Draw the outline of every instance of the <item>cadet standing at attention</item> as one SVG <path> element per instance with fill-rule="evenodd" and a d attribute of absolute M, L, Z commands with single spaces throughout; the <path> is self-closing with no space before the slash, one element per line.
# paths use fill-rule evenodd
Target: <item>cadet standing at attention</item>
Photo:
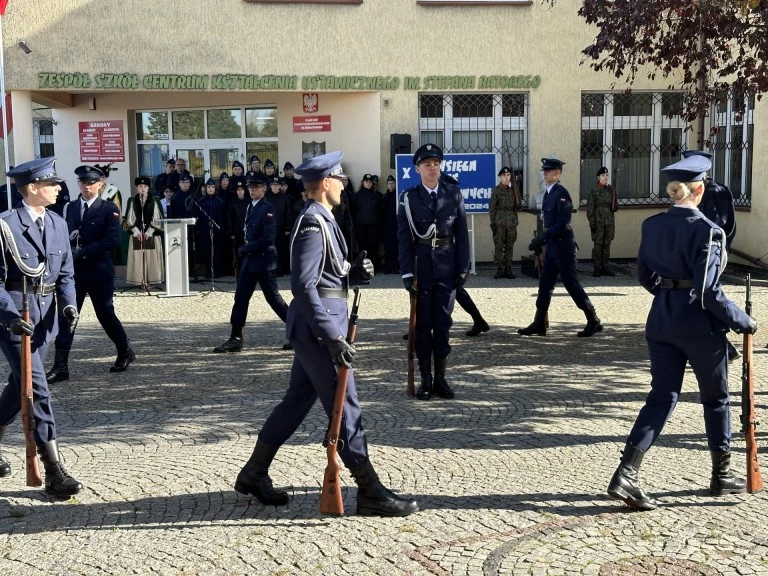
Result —
<path fill-rule="evenodd" d="M 567 291 L 579 309 L 585 313 L 587 323 L 584 329 L 576 334 L 580 337 L 588 337 L 598 332 L 602 331 L 603 327 L 587 295 L 577 278 L 576 263 L 577 246 L 571 224 L 573 205 L 568 190 L 559 183 L 564 162 L 553 158 L 542 158 L 543 177 L 546 189 L 542 205 L 542 213 L 544 234 L 533 240 L 529 247 L 533 252 L 544 246 L 543 266 L 540 275 L 534 322 L 525 328 L 518 329 L 518 334 L 546 336 L 546 316 L 557 280 L 559 274 Z"/>
<path fill-rule="evenodd" d="M 725 295 L 720 284 L 720 276 L 727 262 L 724 232 L 697 209 L 704 192 L 704 179 L 711 164 L 705 157 L 693 156 L 661 169 L 668 177 L 667 193 L 675 203 L 667 212 L 646 219 L 643 223 L 638 259 L 638 280 L 654 297 L 647 320 L 645 333 L 651 362 L 651 389 L 626 442 L 620 465 L 609 483 L 608 494 L 634 508 L 648 510 L 657 507 L 657 502 L 646 494 L 639 482 L 639 469 L 644 456 L 657 439 L 676 406 L 682 386 L 686 365 L 690 364 L 698 382 L 700 400 L 704 409 L 705 429 L 712 462 L 710 494 L 714 496 L 745 492 L 745 480 L 733 475 L 730 469 L 731 430 L 726 335 L 730 328 L 737 332 L 755 334 L 757 323 Z"/>
<path fill-rule="evenodd" d="M 613 187 L 608 183 L 609 173 L 607 167 L 601 167 L 597 173 L 598 182 L 590 192 L 587 203 L 587 218 L 589 223 L 593 245 L 592 256 L 594 269 L 593 276 L 598 277 L 602 275 L 609 276 L 616 276 L 615 272 L 609 268 L 608 263 L 610 255 L 610 246 L 615 234 L 615 219 L 614 215 L 615 207 L 613 201 Z"/>
<path fill-rule="evenodd" d="M 10 369 L 8 383 L 0 396 L 0 442 L 10 422 L 14 421 L 21 408 L 21 334 L 31 337 L 31 359 L 33 402 L 32 414 L 34 438 L 45 469 L 45 491 L 54 496 L 67 498 L 80 492 L 84 486 L 67 472 L 60 460 L 57 437 L 50 394 L 45 375 L 44 363 L 48 348 L 58 329 L 71 332 L 78 320 L 72 262 L 66 223 L 56 214 L 45 209 L 54 203 L 62 181 L 53 170 L 55 158 L 49 157 L 20 164 L 6 174 L 15 179 L 23 199 L 11 210 L 0 214 L 0 249 L 3 253 L 0 276 L 0 346 Z M 22 299 L 22 283 L 25 276 L 27 280 L 29 323 L 21 319 Z M 0 478 L 11 475 L 11 466 L 0 454 Z M 61 312 L 61 322 L 57 322 L 56 301 Z"/>
<path fill-rule="evenodd" d="M 356 351 L 345 339 L 347 331 L 347 291 L 349 286 L 368 284 L 373 274 L 372 263 L 361 253 L 352 265 L 346 260 L 349 250 L 330 209 L 341 202 L 341 152 L 333 152 L 307 160 L 295 170 L 301 175 L 309 198 L 294 227 L 291 240 L 291 287 L 293 298 L 288 311 L 287 335 L 295 351 L 288 389 L 282 401 L 271 413 L 260 432 L 252 455 L 237 477 L 235 488 L 238 493 L 256 496 L 263 504 L 284 505 L 289 501 L 288 493 L 274 488 L 267 471 L 279 448 L 291 437 L 319 397 L 326 413 L 331 416 L 337 384 L 337 365 L 350 367 Z M 382 484 L 370 463 L 353 374 L 350 369 L 339 443 L 339 456 L 358 484 L 357 511 L 361 515 L 406 516 L 418 510 L 417 502 L 396 496 Z"/>
<path fill-rule="evenodd" d="M 413 155 L 413 163 L 422 183 L 401 193 L 398 214 L 399 263 L 406 290 L 417 297 L 417 309 L 415 347 L 421 378 L 416 397 L 421 400 L 429 400 L 433 394 L 448 399 L 454 398 L 454 392 L 446 380 L 447 357 L 450 353 L 449 337 L 456 290 L 465 284 L 469 269 L 469 243 L 466 217 L 462 194 L 458 186 L 440 180 L 440 167 L 443 156 L 442 150 L 436 144 L 424 144 Z M 414 269 L 414 257 L 418 257 L 418 270 Z M 435 364 L 434 382 L 432 375 L 432 357 Z M 414 275 L 417 280 L 418 290 L 413 286 Z"/>
<path fill-rule="evenodd" d="M 490 201 L 489 219 L 494 241 L 494 261 L 497 266 L 497 271 L 494 277 L 496 279 L 504 278 L 515 279 L 511 269 L 513 258 L 513 248 L 517 238 L 518 218 L 517 212 L 521 209 L 520 195 L 516 185 L 512 180 L 512 171 L 507 167 L 503 167 L 498 174 L 500 182 L 492 191 Z"/>

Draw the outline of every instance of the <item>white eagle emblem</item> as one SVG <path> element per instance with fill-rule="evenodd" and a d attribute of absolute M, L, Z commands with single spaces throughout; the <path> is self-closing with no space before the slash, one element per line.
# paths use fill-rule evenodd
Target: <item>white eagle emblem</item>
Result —
<path fill-rule="evenodd" d="M 306 113 L 312 113 L 318 111 L 318 95 L 315 93 L 305 93 L 303 96 L 303 108 Z"/>

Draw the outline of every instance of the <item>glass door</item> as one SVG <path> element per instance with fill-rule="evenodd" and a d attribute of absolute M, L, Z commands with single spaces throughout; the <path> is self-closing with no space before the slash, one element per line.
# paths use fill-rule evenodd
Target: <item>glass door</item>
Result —
<path fill-rule="evenodd" d="M 232 176 L 232 163 L 237 160 L 241 161 L 245 167 L 244 171 L 248 171 L 248 164 L 243 158 L 242 147 L 240 143 L 234 142 L 229 142 L 218 144 L 209 144 L 206 146 L 207 152 L 207 167 L 210 172 L 210 177 L 218 181 L 219 176 L 223 171 Z"/>
<path fill-rule="evenodd" d="M 205 145 L 197 146 L 193 145 L 188 147 L 176 149 L 176 157 L 185 160 L 186 164 L 186 168 L 193 177 L 201 178 L 206 168 L 205 163 Z"/>

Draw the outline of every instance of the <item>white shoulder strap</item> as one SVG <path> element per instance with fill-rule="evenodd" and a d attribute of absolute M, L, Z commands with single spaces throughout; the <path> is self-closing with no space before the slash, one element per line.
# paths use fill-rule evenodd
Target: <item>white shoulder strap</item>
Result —
<path fill-rule="evenodd" d="M 409 202 L 409 194 L 407 190 L 404 194 L 404 206 L 410 229 L 411 229 L 412 236 L 418 237 L 422 239 L 431 239 L 437 236 L 436 228 L 436 224 L 432 223 L 427 230 L 424 235 L 419 234 L 414 224 Z"/>

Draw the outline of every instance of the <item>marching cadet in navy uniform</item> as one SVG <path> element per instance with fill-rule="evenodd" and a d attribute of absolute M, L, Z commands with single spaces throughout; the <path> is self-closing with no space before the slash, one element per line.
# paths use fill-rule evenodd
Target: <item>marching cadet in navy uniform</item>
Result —
<path fill-rule="evenodd" d="M 34 438 L 45 469 L 45 491 L 54 496 L 67 498 L 80 492 L 84 486 L 67 472 L 60 460 L 56 428 L 48 385 L 45 377 L 44 362 L 50 343 L 60 328 L 65 331 L 73 330 L 78 320 L 71 252 L 69 247 L 67 226 L 60 216 L 44 208 L 54 203 L 62 180 L 56 176 L 53 165 L 56 158 L 49 157 L 20 164 L 6 174 L 15 178 L 23 199 L 13 210 L 0 213 L 0 244 L 3 254 L 0 270 L 0 346 L 10 368 L 8 383 L 0 396 L 0 442 L 9 425 L 20 411 L 21 374 L 20 342 L 22 333 L 31 337 L 31 359 L 33 398 Z M 21 319 L 22 297 L 22 279 L 27 276 L 29 323 Z M 11 466 L 0 454 L 0 478 L 11 475 Z M 54 292 L 63 323 L 58 323 Z"/>
<path fill-rule="evenodd" d="M 92 166 L 80 166 L 75 170 L 82 197 L 69 203 L 65 210 L 65 217 L 69 232 L 74 264 L 77 311 L 81 310 L 86 296 L 90 296 L 96 317 L 117 350 L 117 358 L 109 372 L 124 372 L 135 357 L 124 329 L 115 312 L 113 303 L 115 271 L 111 255 L 113 249 L 120 243 L 120 217 L 117 207 L 113 202 L 103 200 L 99 194 L 102 171 Z M 49 384 L 69 379 L 68 359 L 74 337 L 74 330 L 60 332 L 55 341 L 55 362 L 51 370 L 46 374 Z"/>
<path fill-rule="evenodd" d="M 733 195 L 726 185 L 716 182 L 712 178 L 706 177 L 705 182 L 704 193 L 698 210 L 722 229 L 725 235 L 725 249 L 729 250 L 736 231 L 735 209 Z M 727 341 L 729 361 L 733 361 L 742 356 L 733 343 Z M 712 154 L 698 150 L 687 150 L 682 152 L 684 158 L 696 155 L 703 156 L 711 161 Z"/>
<path fill-rule="evenodd" d="M 238 352 L 242 350 L 243 342 L 243 331 L 246 321 L 250 299 L 258 282 L 267 302 L 282 321 L 286 322 L 288 306 L 279 294 L 276 277 L 278 262 L 275 240 L 277 232 L 275 209 L 264 197 L 269 180 L 263 173 L 257 172 L 248 178 L 247 184 L 251 198 L 251 203 L 246 213 L 245 222 L 245 243 L 238 249 L 242 259 L 238 277 L 234 303 L 230 317 L 231 331 L 229 339 L 212 350 L 217 353 Z M 284 349 L 289 349 L 289 345 L 284 345 Z"/>
<path fill-rule="evenodd" d="M 525 328 L 518 329 L 518 333 L 525 335 L 546 335 L 546 315 L 550 304 L 553 291 L 559 274 L 564 286 L 578 308 L 584 312 L 587 320 L 585 328 L 576 335 L 580 337 L 590 337 L 604 328 L 577 277 L 576 266 L 576 256 L 577 246 L 571 225 L 572 201 L 567 189 L 560 184 L 559 180 L 564 162 L 553 158 L 542 158 L 542 169 L 546 190 L 542 204 L 542 211 L 544 234 L 531 242 L 529 249 L 535 251 L 544 246 L 543 268 L 540 275 L 535 318 L 532 324 Z"/>
<path fill-rule="evenodd" d="M 267 470 L 279 448 L 290 438 L 309 412 L 318 397 L 330 418 L 337 384 L 337 365 L 350 367 L 356 351 L 345 339 L 347 328 L 347 290 L 350 285 L 368 284 L 373 274 L 373 266 L 363 252 L 351 266 L 347 261 L 348 247 L 330 209 L 341 201 L 341 152 L 333 152 L 307 160 L 295 170 L 302 176 L 309 198 L 293 229 L 291 252 L 291 289 L 294 296 L 288 311 L 287 334 L 296 351 L 288 389 L 280 404 L 272 411 L 260 432 L 252 455 L 237 477 L 235 488 L 238 493 L 256 496 L 263 504 L 284 505 L 289 501 L 288 492 L 274 489 Z M 382 485 L 370 462 L 352 370 L 350 369 L 342 422 L 339 455 L 358 485 L 357 513 L 363 515 L 390 516 L 406 516 L 418 510 L 416 502 L 398 497 Z"/>
<path fill-rule="evenodd" d="M 421 382 L 416 394 L 419 400 L 428 400 L 433 394 L 449 399 L 455 395 L 445 378 L 447 359 L 450 352 L 449 337 L 456 290 L 466 282 L 469 268 L 469 242 L 463 197 L 458 186 L 449 184 L 440 178 L 440 165 L 443 158 L 443 151 L 435 144 L 425 144 L 414 153 L 413 161 L 422 183 L 403 192 L 400 198 L 398 214 L 399 263 L 406 290 L 417 297 L 417 309 L 415 347 L 421 378 Z M 432 356 L 435 361 L 434 382 L 432 378 Z M 414 257 L 418 257 L 418 270 L 414 270 Z M 418 291 L 413 286 L 414 275 L 418 282 Z"/>
<path fill-rule="evenodd" d="M 704 179 L 712 163 L 702 156 L 691 156 L 663 169 L 669 181 L 666 192 L 676 202 L 667 212 L 646 219 L 642 226 L 642 237 L 638 257 L 638 280 L 654 297 L 646 325 L 646 335 L 651 365 L 651 390 L 627 440 L 620 464 L 609 484 L 608 494 L 632 507 L 645 510 L 656 508 L 657 504 L 640 486 L 638 474 L 643 457 L 658 437 L 675 408 L 682 386 L 686 366 L 689 362 L 698 382 L 712 464 L 710 491 L 713 496 L 745 492 L 745 481 L 733 475 L 730 469 L 730 452 L 731 436 L 726 333 L 730 330 L 755 334 L 757 323 L 724 294 L 719 279 L 727 261 L 723 230 L 697 210 L 705 190 Z"/>

